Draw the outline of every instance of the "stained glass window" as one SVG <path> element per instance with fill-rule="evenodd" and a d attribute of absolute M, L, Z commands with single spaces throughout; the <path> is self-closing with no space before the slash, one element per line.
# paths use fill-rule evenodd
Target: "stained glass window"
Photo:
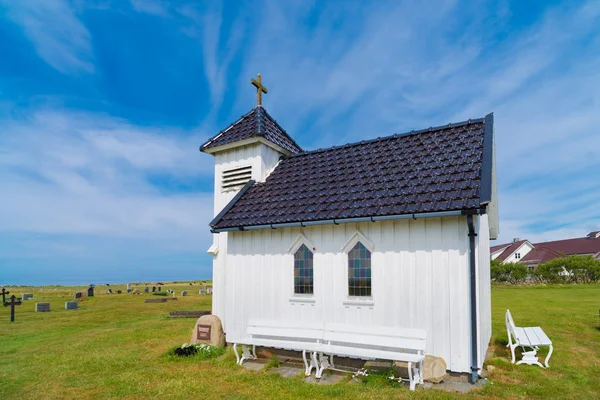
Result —
<path fill-rule="evenodd" d="M 371 296 L 371 253 L 362 243 L 358 242 L 350 251 L 348 254 L 348 278 L 349 296 Z"/>
<path fill-rule="evenodd" d="M 309 250 L 307 246 L 303 244 L 296 252 L 294 255 L 294 294 L 313 294 L 313 253 Z"/>

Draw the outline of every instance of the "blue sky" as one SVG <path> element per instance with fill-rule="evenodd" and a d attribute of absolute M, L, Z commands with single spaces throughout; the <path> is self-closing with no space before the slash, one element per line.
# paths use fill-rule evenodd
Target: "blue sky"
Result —
<path fill-rule="evenodd" d="M 205 253 L 212 240 L 207 226 L 212 214 L 212 157 L 198 152 L 198 145 L 255 106 L 255 93 L 248 81 L 260 71 L 270 92 L 264 98 L 265 107 L 303 148 L 313 149 L 484 116 L 493 110 L 496 118 L 497 162 L 502 242 L 517 237 L 539 240 L 581 236 L 600 227 L 600 2 L 447 1 L 417 2 L 260 1 L 236 2 L 162 1 L 0 0 L 0 283 L 54 283 L 121 282 L 129 280 L 209 279 L 212 259 Z"/>

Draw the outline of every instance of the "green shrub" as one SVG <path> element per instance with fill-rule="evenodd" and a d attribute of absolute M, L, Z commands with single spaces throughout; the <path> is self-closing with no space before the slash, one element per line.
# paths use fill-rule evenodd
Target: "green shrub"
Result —
<path fill-rule="evenodd" d="M 169 356 L 185 357 L 189 357 L 194 356 L 194 357 L 202 360 L 207 359 L 214 358 L 224 354 L 225 350 L 224 348 L 212 346 L 207 344 L 183 344 L 182 346 L 171 348 L 168 352 Z"/>
<path fill-rule="evenodd" d="M 596 260 L 590 255 L 584 256 L 578 255 L 574 255 L 563 258 L 556 258 L 538 266 L 535 272 L 536 277 L 542 282 L 551 283 L 592 283 L 600 280 L 600 261 Z"/>
<path fill-rule="evenodd" d="M 161 291 L 159 292 L 154 292 L 153 295 L 162 296 L 167 296 L 168 294 L 168 292 Z"/>
<path fill-rule="evenodd" d="M 491 279 L 496 282 L 513 284 L 522 283 L 528 277 L 528 269 L 524 264 L 517 262 L 502 263 L 502 262 L 495 260 L 491 260 L 490 269 Z"/>

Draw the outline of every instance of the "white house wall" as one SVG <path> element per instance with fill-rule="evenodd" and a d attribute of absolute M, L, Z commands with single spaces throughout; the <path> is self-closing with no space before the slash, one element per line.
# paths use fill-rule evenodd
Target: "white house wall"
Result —
<path fill-rule="evenodd" d="M 228 233 L 228 254 L 226 262 L 226 273 L 223 277 L 226 307 L 213 310 L 223 321 L 228 343 L 244 338 L 247 321 L 251 318 L 310 321 L 413 328 L 425 328 L 427 332 L 427 354 L 444 358 L 450 370 L 458 372 L 469 372 L 470 358 L 468 247 L 467 227 L 465 216 L 355 224 L 321 225 L 311 227 L 255 230 Z M 341 249 L 358 230 L 372 243 L 372 298 L 368 300 L 348 298 L 347 275 L 347 255 Z M 314 297 L 302 297 L 293 295 L 293 254 L 287 252 L 300 235 L 304 234 L 316 248 L 313 258 L 314 270 Z"/>

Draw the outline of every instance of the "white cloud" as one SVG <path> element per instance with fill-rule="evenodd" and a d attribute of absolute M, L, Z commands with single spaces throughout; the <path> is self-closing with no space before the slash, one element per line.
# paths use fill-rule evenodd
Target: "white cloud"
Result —
<path fill-rule="evenodd" d="M 139 12 L 145 13 L 153 15 L 160 16 L 164 17 L 169 15 L 168 6 L 163 1 L 157 0 L 130 0 L 133 9 Z"/>
<path fill-rule="evenodd" d="M 69 73 L 83 71 L 91 73 L 94 69 L 93 58 L 90 40 L 90 35 L 87 29 L 77 16 L 74 9 L 66 0 L 32 0 L 22 1 L 0 0 L 4 4 L 8 11 L 7 15 L 22 28 L 35 47 L 39 56 L 56 69 L 64 73 Z"/>
<path fill-rule="evenodd" d="M 0 230 L 7 232 L 26 232 L 56 234 L 88 234 L 130 238 L 165 239 L 164 247 L 188 242 L 190 250 L 196 250 L 200 238 L 208 244 L 210 238 L 207 226 L 212 214 L 212 192 L 208 192 L 213 172 L 211 158 L 198 152 L 198 145 L 206 138 L 176 130 L 140 128 L 121 120 L 85 113 L 74 113 L 62 110 L 42 110 L 24 120 L 3 121 L 2 125 L 0 171 L 4 195 L 0 197 Z M 168 185 L 176 183 L 175 190 Z M 180 190 L 187 185 L 190 189 Z"/>

